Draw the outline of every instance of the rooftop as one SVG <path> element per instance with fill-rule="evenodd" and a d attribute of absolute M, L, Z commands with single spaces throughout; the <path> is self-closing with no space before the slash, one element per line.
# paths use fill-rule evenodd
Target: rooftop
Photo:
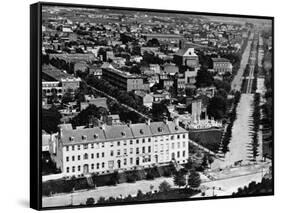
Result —
<path fill-rule="evenodd" d="M 228 59 L 224 58 L 212 58 L 213 62 L 230 62 Z"/>
<path fill-rule="evenodd" d="M 136 138 L 150 137 L 164 135 L 186 133 L 188 131 L 179 126 L 173 121 L 162 122 L 152 122 L 133 124 L 126 124 L 118 125 L 114 126 L 104 125 L 100 127 L 87 128 L 83 129 L 70 129 L 68 124 L 65 129 L 63 124 L 61 127 L 61 139 L 64 145 L 70 144 L 74 144 L 94 142 L 104 142 L 120 140 L 124 140 Z"/>
<path fill-rule="evenodd" d="M 42 72 L 53 79 L 54 80 L 60 81 L 69 79 L 73 79 L 75 78 L 71 75 L 67 74 L 67 73 L 62 71 L 51 65 L 47 65 L 45 63 L 42 67 Z M 78 77 L 77 80 L 80 80 Z M 44 79 L 44 76 L 43 77 Z"/>

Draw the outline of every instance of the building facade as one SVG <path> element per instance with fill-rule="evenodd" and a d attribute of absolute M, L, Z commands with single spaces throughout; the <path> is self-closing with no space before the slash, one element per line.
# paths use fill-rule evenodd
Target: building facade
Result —
<path fill-rule="evenodd" d="M 60 125 L 60 133 L 52 145 L 52 151 L 51 155 L 58 168 L 60 168 L 64 176 L 81 176 L 94 173 L 98 175 L 102 174 L 111 173 L 115 171 L 121 171 L 131 170 L 149 167 L 161 164 L 166 164 L 172 161 L 177 161 L 177 163 L 186 163 L 188 158 L 188 131 L 180 127 L 176 121 L 152 122 L 148 121 L 145 123 L 109 126 L 105 125 L 101 127 L 97 127 L 82 129 L 73 129 L 66 125 Z"/>
<path fill-rule="evenodd" d="M 227 59 L 223 58 L 212 58 L 213 64 L 213 68 L 215 73 L 216 72 L 220 74 L 221 74 L 228 73 L 226 72 L 232 73 L 232 66 L 231 62 Z"/>
<path fill-rule="evenodd" d="M 197 54 L 195 53 L 195 49 L 193 48 L 188 48 L 186 49 L 181 49 L 174 55 L 174 59 L 175 63 L 179 66 L 187 66 L 191 68 L 198 68 L 199 66 L 199 58 Z"/>
<path fill-rule="evenodd" d="M 135 75 L 119 70 L 116 69 L 111 66 L 110 68 L 109 66 L 105 68 L 102 68 L 102 75 L 103 79 L 104 79 L 113 85 L 123 90 L 129 91 L 142 90 L 146 89 L 146 88 L 143 81 L 143 77 L 136 75 Z"/>

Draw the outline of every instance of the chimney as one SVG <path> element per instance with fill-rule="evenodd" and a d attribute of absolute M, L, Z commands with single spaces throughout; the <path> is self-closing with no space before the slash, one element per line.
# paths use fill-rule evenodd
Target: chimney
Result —
<path fill-rule="evenodd" d="M 151 124 L 151 119 L 149 117 L 146 121 L 146 124 L 149 125 Z"/>
<path fill-rule="evenodd" d="M 100 129 L 103 130 L 105 130 L 106 126 L 106 124 L 105 123 L 101 123 L 100 125 Z"/>
<path fill-rule="evenodd" d="M 179 126 L 179 118 L 177 117 L 175 117 L 174 120 L 175 125 L 178 126 Z"/>
<path fill-rule="evenodd" d="M 132 121 L 129 120 L 127 124 L 128 127 L 131 127 Z"/>

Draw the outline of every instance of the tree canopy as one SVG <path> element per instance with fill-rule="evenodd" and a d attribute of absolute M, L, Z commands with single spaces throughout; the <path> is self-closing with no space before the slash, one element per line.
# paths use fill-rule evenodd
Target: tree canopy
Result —
<path fill-rule="evenodd" d="M 211 99 L 209 104 L 207 108 L 208 115 L 212 117 L 217 120 L 220 119 L 224 118 L 226 114 L 227 110 L 227 102 L 226 98 L 220 95 L 216 95 Z"/>
<path fill-rule="evenodd" d="M 183 171 L 179 170 L 181 171 L 176 172 L 173 177 L 174 184 L 177 186 L 182 187 L 180 186 L 185 186 L 186 184 L 186 175 Z"/>
<path fill-rule="evenodd" d="M 192 188 L 197 188 L 199 187 L 201 183 L 200 174 L 194 170 L 191 170 L 188 178 L 188 185 Z"/>
<path fill-rule="evenodd" d="M 208 87 L 213 85 L 214 80 L 212 74 L 206 70 L 202 69 L 203 70 L 199 70 L 197 74 L 196 80 L 196 84 L 197 88 L 200 87 Z"/>
<path fill-rule="evenodd" d="M 101 107 L 97 107 L 94 105 L 89 105 L 86 109 L 82 110 L 79 114 L 72 119 L 71 122 L 73 126 L 82 126 L 87 125 L 91 122 L 92 122 L 91 118 L 95 118 L 99 119 L 101 115 L 107 115 L 108 113 L 108 112 L 105 108 Z"/>
<path fill-rule="evenodd" d="M 49 133 L 54 133 L 58 131 L 57 127 L 60 123 L 60 120 L 61 116 L 57 109 L 54 107 L 53 107 L 49 109 L 42 109 L 42 129 Z"/>

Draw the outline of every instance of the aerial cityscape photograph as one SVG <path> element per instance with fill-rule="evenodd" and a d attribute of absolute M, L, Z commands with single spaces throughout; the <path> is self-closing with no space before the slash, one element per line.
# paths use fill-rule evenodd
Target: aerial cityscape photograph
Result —
<path fill-rule="evenodd" d="M 268 195 L 273 195 L 273 147 L 273 20 L 266 17 L 254 17 L 192 13 L 184 12 L 102 7 L 49 6 L 43 5 L 42 9 L 41 48 L 41 64 L 42 146 L 41 167 L 42 183 L 42 208 L 55 207 L 99 206 L 170 201 L 206 199 L 217 197 L 238 197 Z"/>

